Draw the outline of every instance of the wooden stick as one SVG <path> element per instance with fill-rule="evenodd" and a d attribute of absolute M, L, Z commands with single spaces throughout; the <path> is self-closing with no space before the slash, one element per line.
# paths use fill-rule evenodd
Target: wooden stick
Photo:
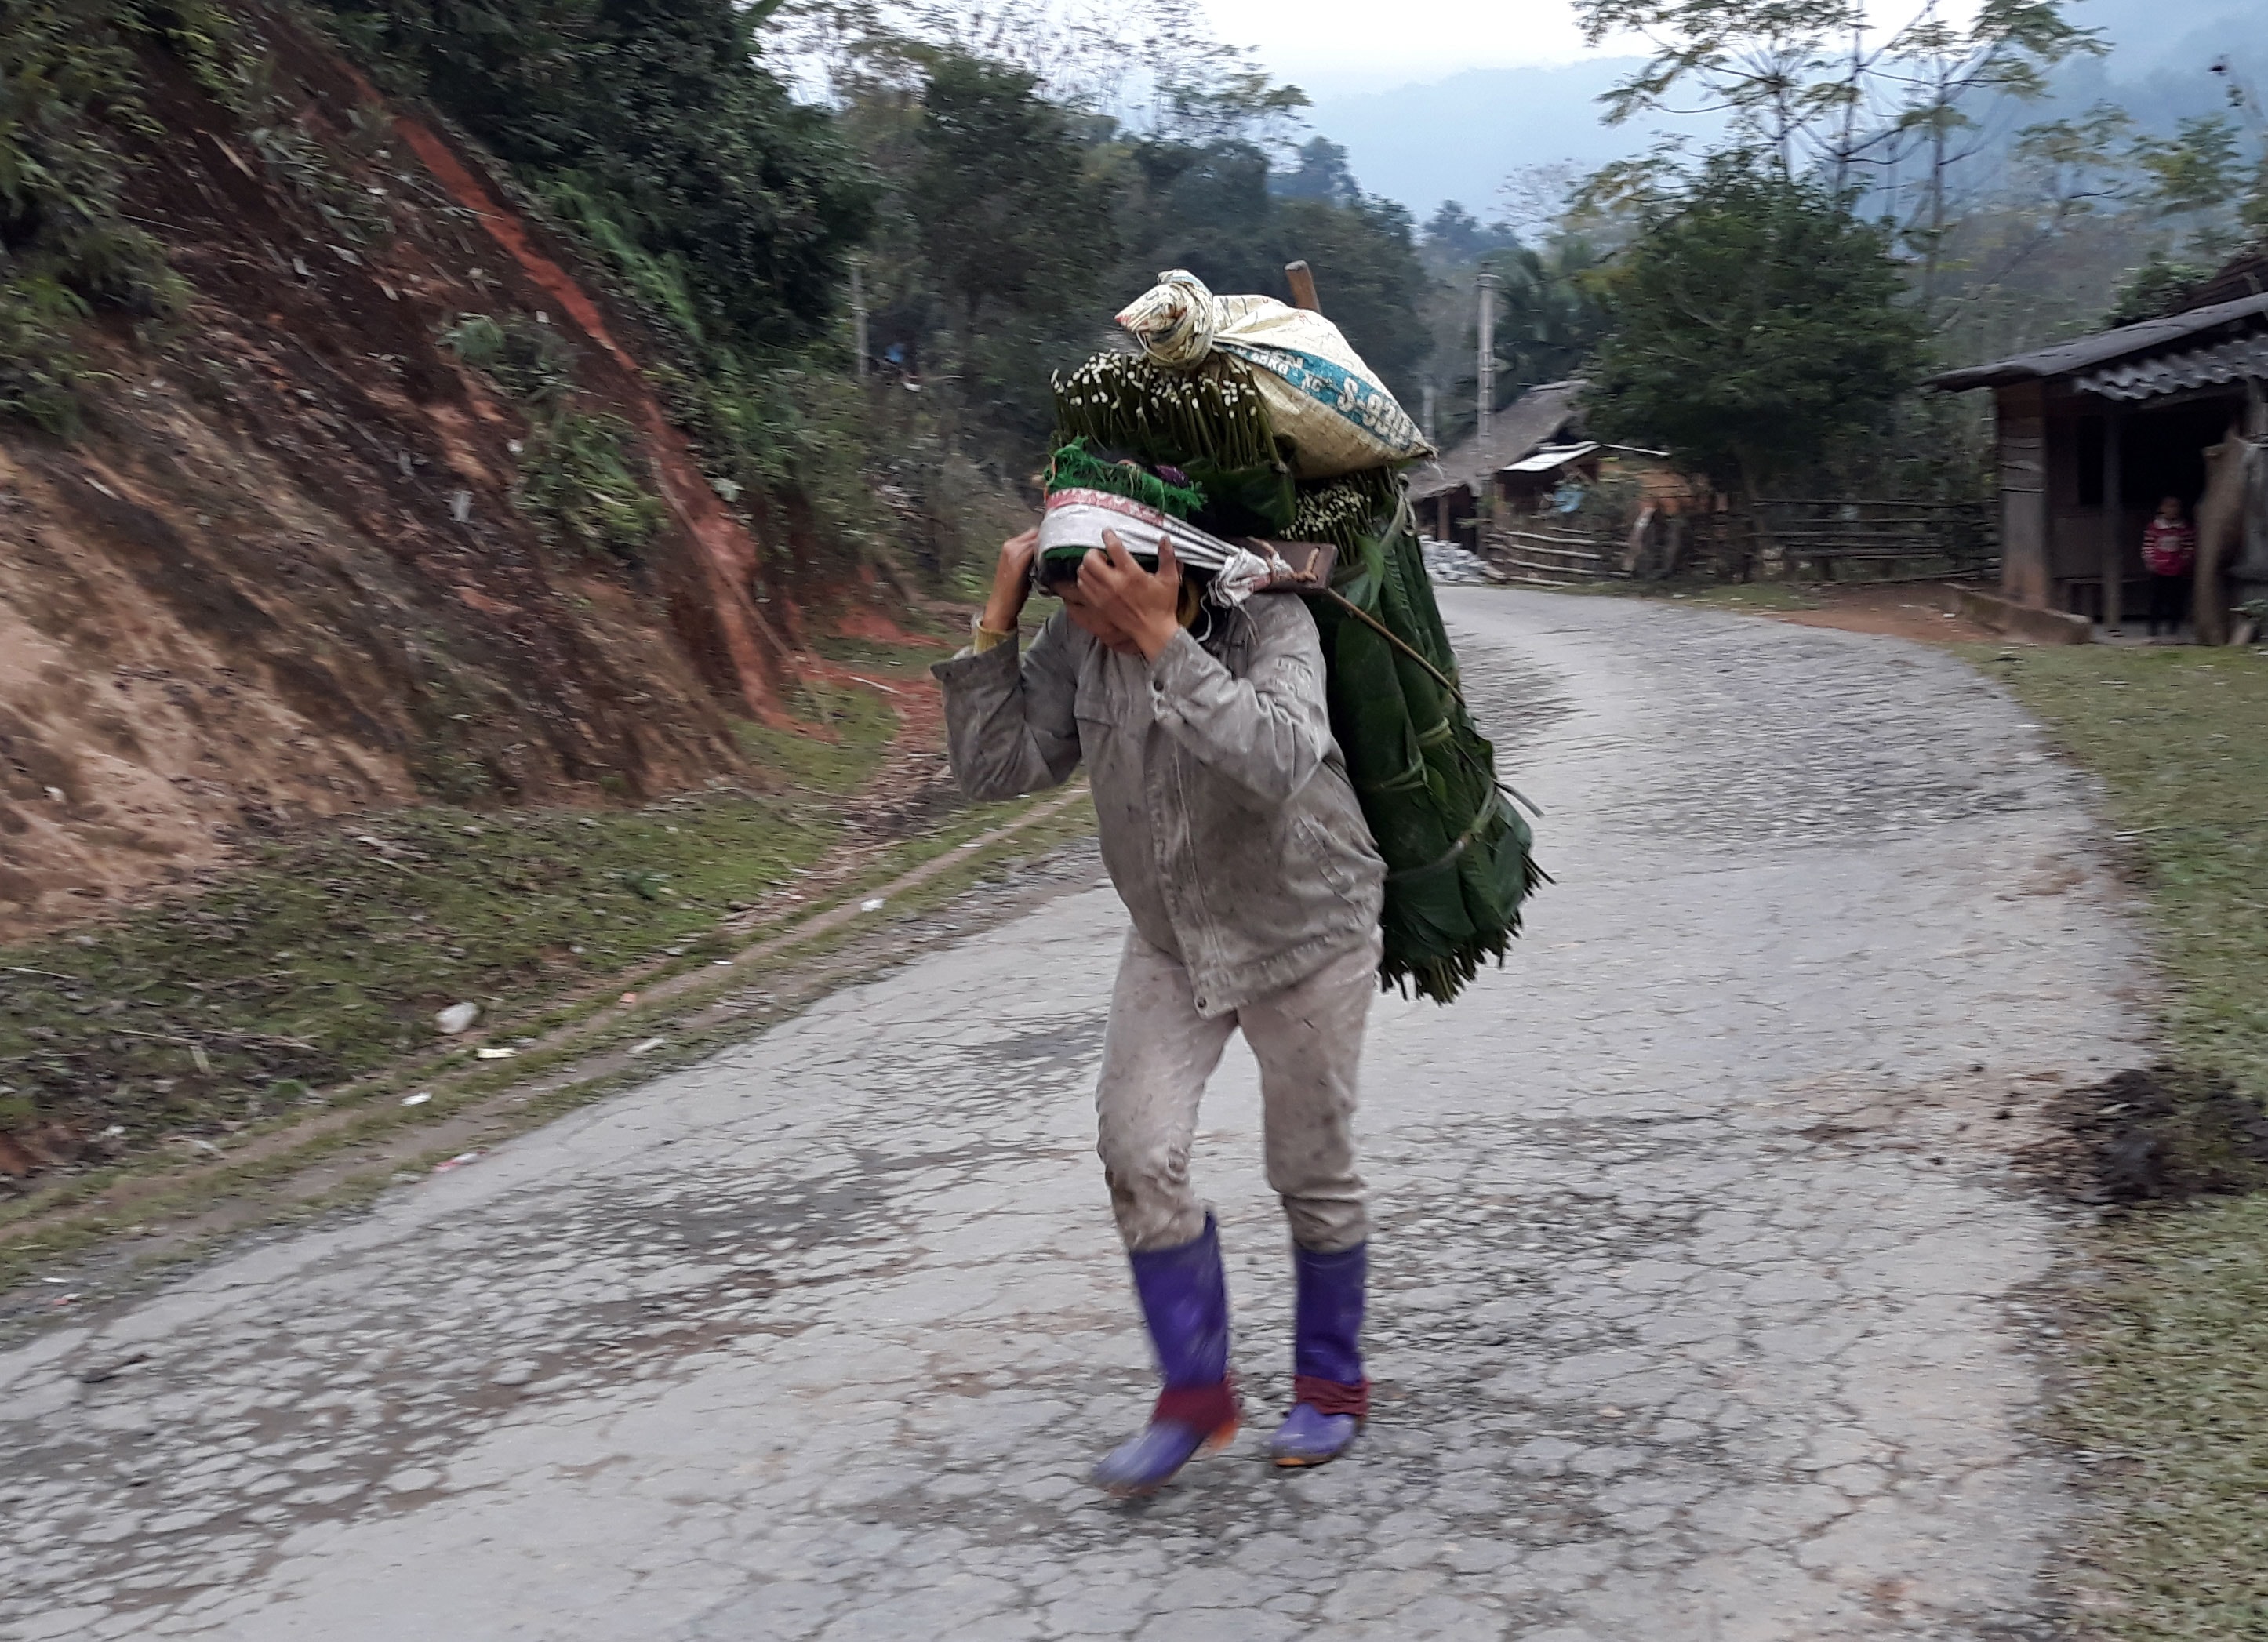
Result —
<path fill-rule="evenodd" d="M 1294 306 L 1306 311 L 1322 313 L 1321 306 L 1313 274 L 1308 263 L 1302 260 L 1287 263 L 1285 270 L 1288 280 Z"/>

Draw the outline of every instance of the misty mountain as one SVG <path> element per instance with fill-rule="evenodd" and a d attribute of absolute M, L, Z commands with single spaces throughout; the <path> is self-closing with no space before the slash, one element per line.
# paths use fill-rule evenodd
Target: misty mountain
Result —
<path fill-rule="evenodd" d="M 1351 170 L 1365 189 L 1402 202 L 1422 219 L 1443 199 L 1457 199 L 1485 221 L 1494 216 L 1503 180 L 1522 166 L 1567 160 L 1587 168 L 1644 151 L 1662 131 L 1706 134 L 1701 119 L 1607 127 L 1596 99 L 1638 64 L 1636 59 L 1616 56 L 1557 66 L 1467 70 L 1433 81 L 1377 92 L 1322 93 L 1307 114 L 1312 129 L 1347 149 Z M 2077 0 L 2068 12 L 2073 22 L 2101 30 L 2112 48 L 2106 57 L 2075 60 L 2057 71 L 2052 96 L 2044 103 L 1980 111 L 1990 126 L 2004 135 L 2031 121 L 2078 114 L 2102 99 L 2120 103 L 2147 129 L 2169 131 L 2181 118 L 2228 111 L 2225 79 L 2209 71 L 2213 61 L 2227 56 L 2255 91 L 2268 95 L 2268 29 L 2262 28 L 2263 0 Z"/>
<path fill-rule="evenodd" d="M 2179 119 L 2213 113 L 2238 114 L 2227 104 L 2228 78 L 2211 72 L 2215 61 L 2228 60 L 2236 78 L 2256 93 L 2268 92 L 2268 32 L 2258 0 L 2084 0 L 2069 13 L 2075 22 L 2101 30 L 2112 48 L 2107 56 L 2072 61 L 2058 71 L 2049 102 L 2055 115 L 2073 114 L 2100 100 L 2117 102 L 2151 129 L 2170 129 Z"/>
<path fill-rule="evenodd" d="M 1457 199 L 1485 221 L 1496 215 L 1498 187 L 1521 166 L 1570 160 L 1587 169 L 1645 151 L 1655 134 L 1634 125 L 1609 129 L 1601 122 L 1597 98 L 1638 65 L 1633 58 L 1601 58 L 1563 66 L 1469 70 L 1435 82 L 1381 92 L 1323 94 L 1307 113 L 1310 127 L 1347 149 L 1351 171 L 1366 190 L 1399 201 L 1424 218 L 1442 199 Z"/>
<path fill-rule="evenodd" d="M 2077 26 L 2101 30 L 2114 49 L 2107 63 L 2117 75 L 2130 81 L 2152 77 L 2163 70 L 2201 72 L 2214 57 L 2224 53 L 2250 56 L 2256 66 L 2263 61 L 2262 11 L 2254 0 L 2079 0 L 2066 13 Z"/>

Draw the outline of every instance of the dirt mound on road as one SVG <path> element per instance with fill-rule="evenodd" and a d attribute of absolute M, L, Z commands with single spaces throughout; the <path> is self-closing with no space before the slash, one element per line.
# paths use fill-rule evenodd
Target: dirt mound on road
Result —
<path fill-rule="evenodd" d="M 2178 1202 L 2203 1196 L 2239 1195 L 2268 1189 L 2268 1114 L 2245 1098 L 2225 1078 L 2165 1064 L 2121 1072 L 2102 1085 L 2072 1092 L 2058 1100 L 2049 1114 L 2065 1132 L 2035 1153 L 2034 1165 L 2067 1195 L 2082 1203 L 2118 1205 Z"/>

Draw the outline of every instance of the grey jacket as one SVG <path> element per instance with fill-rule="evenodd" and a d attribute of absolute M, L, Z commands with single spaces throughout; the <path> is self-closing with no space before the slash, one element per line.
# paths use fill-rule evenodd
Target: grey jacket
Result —
<path fill-rule="evenodd" d="M 1139 933 L 1188 968 L 1200 1013 L 1212 1018 L 1301 980 L 1343 951 L 1368 939 L 1378 924 L 1385 873 L 1328 724 L 1321 644 L 1313 618 L 1297 596 L 1263 593 L 1224 615 L 1217 655 L 1182 631 L 1152 663 L 1113 653 L 1057 611 L 1020 658 L 1013 643 L 958 656 L 932 668 L 944 688 L 950 755 L 963 792 L 974 800 L 994 800 L 1062 784 L 1083 761 L 1088 769 L 1106 865 Z"/>

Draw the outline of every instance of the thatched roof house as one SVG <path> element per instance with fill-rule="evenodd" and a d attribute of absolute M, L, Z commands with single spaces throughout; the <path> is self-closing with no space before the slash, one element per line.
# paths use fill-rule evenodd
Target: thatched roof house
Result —
<path fill-rule="evenodd" d="M 1579 379 L 1535 386 L 1493 416 L 1491 435 L 1484 449 L 1477 438 L 1469 438 L 1442 455 L 1409 469 L 1409 494 L 1424 526 L 1445 541 L 1455 541 L 1458 526 L 1476 517 L 1478 497 L 1493 488 L 1497 476 L 1546 445 L 1575 443 L 1581 431 L 1580 396 L 1586 385 Z"/>

